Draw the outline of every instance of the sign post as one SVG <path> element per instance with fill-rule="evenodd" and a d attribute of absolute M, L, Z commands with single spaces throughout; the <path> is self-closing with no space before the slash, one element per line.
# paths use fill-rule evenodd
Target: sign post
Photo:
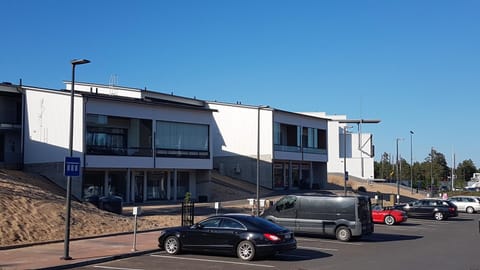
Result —
<path fill-rule="evenodd" d="M 135 218 L 134 225 L 134 236 L 132 252 L 138 251 L 136 249 L 136 241 L 137 223 L 137 217 L 141 212 L 141 208 L 139 207 L 133 207 L 133 214 Z"/>

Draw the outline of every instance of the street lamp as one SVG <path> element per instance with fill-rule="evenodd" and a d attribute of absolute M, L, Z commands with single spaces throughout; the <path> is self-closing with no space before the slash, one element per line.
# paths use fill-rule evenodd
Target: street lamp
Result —
<path fill-rule="evenodd" d="M 434 194 L 433 193 L 433 187 L 434 183 L 433 170 L 434 152 L 434 148 L 432 146 L 431 149 L 431 160 L 430 158 L 431 164 L 431 177 L 430 194 L 432 198 Z"/>
<path fill-rule="evenodd" d="M 70 99 L 70 121 L 69 128 L 70 126 L 69 133 L 69 156 L 73 158 L 73 137 L 74 105 L 74 93 L 75 71 L 75 66 L 90 63 L 90 61 L 86 59 L 75 59 L 71 61 L 72 67 L 72 77 Z M 67 176 L 66 197 L 66 207 L 65 228 L 64 251 L 64 256 L 60 259 L 66 260 L 70 260 L 72 259 L 69 255 L 70 226 L 71 204 L 71 176 Z"/>
<path fill-rule="evenodd" d="M 348 175 L 346 163 L 347 149 L 346 151 L 347 146 L 347 142 L 346 144 L 347 138 L 347 130 L 353 126 L 345 126 L 343 127 L 344 139 L 344 194 L 346 197 L 347 193 L 347 185 Z"/>
<path fill-rule="evenodd" d="M 259 189 L 260 183 L 259 185 L 260 171 L 260 143 L 260 113 L 261 109 L 270 107 L 268 106 L 260 105 L 262 106 L 258 106 L 257 111 L 257 154 L 256 175 L 256 216 L 259 216 L 259 208 L 260 206 L 259 197 L 260 187 Z"/>
<path fill-rule="evenodd" d="M 413 136 L 414 132 L 412 131 L 410 131 L 410 152 L 411 160 L 410 165 L 411 169 L 410 176 L 410 180 L 411 192 L 413 195 Z"/>
<path fill-rule="evenodd" d="M 400 180 L 399 173 L 400 175 L 399 168 L 399 154 L 398 145 L 400 140 L 404 140 L 401 138 L 396 138 L 396 169 L 397 187 L 397 204 L 399 204 L 400 196 Z"/>

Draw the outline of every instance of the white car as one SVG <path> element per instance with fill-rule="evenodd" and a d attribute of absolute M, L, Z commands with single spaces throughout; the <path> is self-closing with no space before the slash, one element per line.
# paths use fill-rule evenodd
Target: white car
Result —
<path fill-rule="evenodd" d="M 470 196 L 454 196 L 449 199 L 449 200 L 457 206 L 459 212 L 463 211 L 470 214 L 480 211 L 480 197 Z"/>

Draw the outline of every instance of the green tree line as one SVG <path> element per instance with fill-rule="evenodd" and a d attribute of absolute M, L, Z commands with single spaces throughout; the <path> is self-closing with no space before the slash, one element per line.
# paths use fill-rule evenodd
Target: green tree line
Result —
<path fill-rule="evenodd" d="M 413 187 L 424 188 L 429 188 L 432 183 L 434 187 L 443 187 L 441 186 L 451 187 L 452 168 L 447 166 L 447 162 L 444 154 L 433 149 L 421 163 L 417 161 L 413 163 L 413 167 L 403 158 L 399 158 L 398 167 L 396 167 L 396 159 L 387 153 L 383 153 L 380 162 L 374 161 L 374 170 L 375 178 L 380 179 L 394 180 L 398 179 L 403 180 L 410 180 L 413 171 Z M 472 160 L 468 159 L 461 162 L 456 165 L 454 171 L 454 188 L 464 188 L 475 172 L 480 172 L 477 168 Z"/>

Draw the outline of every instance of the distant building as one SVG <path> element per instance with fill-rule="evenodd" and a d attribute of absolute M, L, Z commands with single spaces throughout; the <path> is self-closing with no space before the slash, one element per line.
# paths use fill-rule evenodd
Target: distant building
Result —
<path fill-rule="evenodd" d="M 310 115 L 314 115 L 330 119 L 328 126 L 329 149 L 328 154 L 328 172 L 344 174 L 344 162 L 346 162 L 346 170 L 350 176 L 354 176 L 363 179 L 374 179 L 374 156 L 375 154 L 373 140 L 373 134 L 369 133 L 364 133 L 362 130 L 363 125 L 370 124 L 375 124 L 380 122 L 380 120 L 370 120 L 362 119 L 358 120 L 352 119 L 347 119 L 346 115 L 328 115 L 324 112 L 304 113 Z"/>

